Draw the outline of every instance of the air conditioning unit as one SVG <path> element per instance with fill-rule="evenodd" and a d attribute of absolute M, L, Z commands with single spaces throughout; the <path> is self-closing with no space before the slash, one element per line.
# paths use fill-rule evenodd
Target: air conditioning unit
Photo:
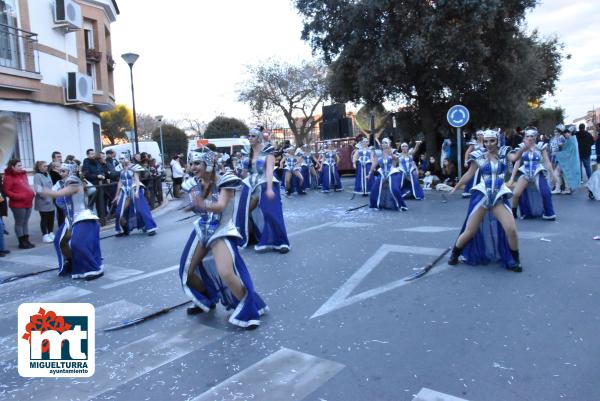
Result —
<path fill-rule="evenodd" d="M 90 76 L 76 72 L 68 72 L 66 86 L 66 98 L 67 102 L 74 102 L 91 104 L 93 100 L 93 86 L 92 79 Z"/>
<path fill-rule="evenodd" d="M 72 0 L 55 0 L 54 7 L 54 21 L 57 26 L 65 28 L 68 30 L 76 30 L 82 28 L 82 18 L 81 7 Z"/>

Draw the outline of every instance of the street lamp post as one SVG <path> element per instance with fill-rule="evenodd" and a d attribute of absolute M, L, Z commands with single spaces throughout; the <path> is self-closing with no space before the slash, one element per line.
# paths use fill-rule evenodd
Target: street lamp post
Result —
<path fill-rule="evenodd" d="M 126 53 L 121 56 L 124 61 L 129 65 L 130 69 L 131 89 L 132 97 L 133 113 L 134 133 L 135 153 L 139 153 L 138 135 L 137 124 L 137 120 L 135 104 L 134 86 L 133 79 L 133 66 L 139 57 L 139 55 L 134 53 Z"/>
<path fill-rule="evenodd" d="M 156 118 L 160 124 L 159 126 L 160 134 L 161 155 L 161 159 L 163 168 L 164 168 L 164 150 L 163 139 L 162 122 L 163 116 L 161 115 L 157 116 L 156 117 Z"/>

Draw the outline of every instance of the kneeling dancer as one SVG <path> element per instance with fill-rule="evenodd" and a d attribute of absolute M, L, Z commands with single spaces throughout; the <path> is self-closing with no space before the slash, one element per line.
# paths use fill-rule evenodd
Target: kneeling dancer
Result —
<path fill-rule="evenodd" d="M 470 168 L 451 192 L 453 193 L 472 178 L 479 168 L 481 176 L 480 182 L 472 188 L 467 215 L 460 234 L 452 251 L 448 264 L 457 265 L 461 256 L 467 264 L 474 265 L 485 264 L 492 262 L 501 261 L 507 269 L 517 272 L 522 272 L 518 247 L 518 238 L 515 221 L 511 211 L 510 200 L 512 194 L 510 190 L 504 183 L 504 178 L 507 171 L 507 159 L 514 161 L 516 155 L 509 153 L 509 146 L 498 147 L 498 133 L 494 130 L 486 130 L 484 134 L 484 145 L 487 151 L 476 150 L 470 154 Z"/>
<path fill-rule="evenodd" d="M 179 275 L 184 291 L 196 305 L 188 309 L 188 314 L 207 312 L 214 308 L 219 301 L 229 310 L 234 309 L 229 319 L 230 323 L 243 328 L 256 328 L 260 323 L 260 317 L 268 308 L 259 295 L 255 292 L 249 272 L 238 250 L 236 243 L 241 237 L 233 222 L 234 201 L 235 191 L 242 183 L 240 178 L 231 173 L 226 173 L 217 178 L 215 172 L 215 153 L 205 148 L 202 152 L 192 152 L 191 159 L 195 176 L 186 182 L 183 188 L 190 193 L 194 210 L 199 217 L 194 223 L 194 227 L 184 248 L 180 261 Z M 214 257 L 214 262 L 205 259 L 210 251 Z"/>

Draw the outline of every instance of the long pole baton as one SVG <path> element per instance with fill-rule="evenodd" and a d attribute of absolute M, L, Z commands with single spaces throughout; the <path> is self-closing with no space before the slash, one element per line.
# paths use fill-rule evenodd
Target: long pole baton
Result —
<path fill-rule="evenodd" d="M 147 321 L 156 317 L 167 313 L 175 309 L 188 304 L 193 301 L 189 300 L 172 306 L 163 308 L 159 310 L 138 318 L 130 320 L 123 320 L 120 324 L 103 329 L 105 332 L 117 330 L 133 326 L 143 322 Z"/>
<path fill-rule="evenodd" d="M 38 275 L 44 273 L 57 270 L 60 268 L 56 267 L 58 268 L 52 268 L 34 272 L 20 274 L 11 276 L 4 279 L 0 281 L 0 284 L 3 284 L 12 282 L 21 279 Z"/>
<path fill-rule="evenodd" d="M 404 277 L 404 281 L 411 281 L 421 277 L 428 273 L 451 249 L 452 248 L 448 247 L 433 261 L 424 267 L 405 278 Z"/>

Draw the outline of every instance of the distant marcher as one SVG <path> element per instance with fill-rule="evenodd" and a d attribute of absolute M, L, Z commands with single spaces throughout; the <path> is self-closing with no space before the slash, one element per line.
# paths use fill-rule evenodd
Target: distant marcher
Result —
<path fill-rule="evenodd" d="M 35 247 L 29 240 L 28 224 L 35 195 L 33 191 L 30 187 L 27 178 L 27 174 L 22 165 L 21 161 L 15 158 L 9 162 L 8 167 L 5 172 L 4 185 L 4 190 L 9 199 L 8 205 L 13 214 L 15 222 L 15 232 L 18 238 L 20 249 L 29 249 Z"/>
<path fill-rule="evenodd" d="M 36 195 L 35 194 L 34 208 L 40 213 L 40 228 L 43 236 L 41 240 L 45 243 L 51 243 L 54 239 L 54 223 L 55 205 L 52 198 L 42 196 L 43 190 L 52 190 L 53 184 L 48 172 L 48 166 L 46 162 L 42 161 L 37 161 L 35 164 L 34 188 Z"/>
<path fill-rule="evenodd" d="M 578 148 L 580 161 L 583 166 L 583 168 L 580 167 L 581 171 L 581 180 L 583 183 L 583 170 L 585 169 L 587 179 L 591 178 L 591 168 L 590 161 L 591 151 L 591 147 L 594 143 L 594 140 L 592 136 L 585 128 L 585 124 L 582 123 L 578 125 L 579 130 L 575 134 L 578 144 Z"/>

